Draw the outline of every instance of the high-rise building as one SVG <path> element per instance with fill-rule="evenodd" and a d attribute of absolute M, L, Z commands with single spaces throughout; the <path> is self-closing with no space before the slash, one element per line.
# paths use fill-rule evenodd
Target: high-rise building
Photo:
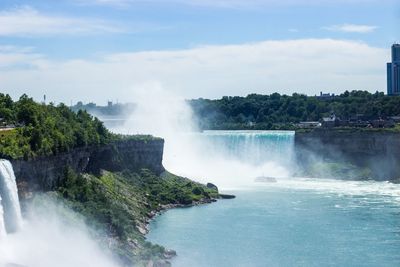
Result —
<path fill-rule="evenodd" d="M 391 52 L 392 50 L 392 62 L 400 62 L 400 44 L 393 44 L 392 47 Z"/>
<path fill-rule="evenodd" d="M 393 62 L 387 63 L 387 94 L 390 95 L 400 95 L 400 44 L 393 44 L 391 50 L 391 57 L 392 61 Z"/>

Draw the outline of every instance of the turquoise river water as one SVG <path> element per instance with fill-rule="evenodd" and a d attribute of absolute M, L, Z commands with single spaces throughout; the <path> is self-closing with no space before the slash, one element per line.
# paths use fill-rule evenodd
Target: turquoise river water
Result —
<path fill-rule="evenodd" d="M 218 149 L 209 153 L 208 172 L 201 173 L 212 178 L 213 171 L 218 171 L 222 179 L 225 168 L 229 175 L 228 179 L 239 179 L 242 173 L 235 170 L 235 164 L 244 164 L 249 157 L 249 167 L 243 174 L 247 174 L 249 169 L 255 171 L 238 186 L 221 191 L 237 195 L 233 200 L 220 200 L 215 203 L 188 208 L 172 209 L 157 217 L 150 224 L 150 231 L 147 236 L 148 240 L 177 251 L 178 256 L 172 260 L 173 266 L 183 267 L 212 266 L 374 266 L 400 266 L 400 186 L 386 182 L 358 181 L 349 181 L 309 178 L 286 178 L 290 172 L 277 176 L 277 183 L 254 183 L 254 175 L 269 175 L 268 171 L 275 168 L 276 164 L 263 164 L 271 159 L 284 161 L 286 167 L 292 164 L 293 133 L 271 132 L 208 132 L 201 137 L 209 142 L 204 145 Z M 227 154 L 227 159 L 237 155 L 237 160 L 219 162 L 217 157 L 211 157 L 219 151 Z M 174 165 L 179 167 L 179 157 Z M 263 165 L 267 167 L 258 170 Z"/>
<path fill-rule="evenodd" d="M 279 181 L 275 184 L 261 185 L 256 188 L 227 191 L 234 194 L 238 197 L 232 200 L 221 200 L 216 203 L 195 207 L 169 210 L 151 222 L 148 239 L 177 251 L 178 255 L 172 262 L 174 266 L 400 266 L 400 211 L 399 186 L 375 182 L 350 182 L 327 180 L 300 179 L 300 181 Z"/>

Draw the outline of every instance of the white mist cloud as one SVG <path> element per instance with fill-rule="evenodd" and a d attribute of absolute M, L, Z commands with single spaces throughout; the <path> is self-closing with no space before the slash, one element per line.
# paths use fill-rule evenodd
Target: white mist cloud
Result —
<path fill-rule="evenodd" d="M 223 188 L 234 187 L 253 184 L 256 177 L 263 175 L 278 177 L 288 177 L 292 170 L 288 167 L 292 164 L 291 160 L 292 145 L 290 137 L 287 144 L 282 143 L 279 149 L 269 146 L 264 141 L 262 149 L 259 147 L 260 143 L 254 142 L 256 138 L 250 136 L 249 139 L 239 138 L 237 143 L 224 142 L 221 138 L 232 141 L 228 136 L 205 136 L 196 131 L 197 127 L 191 108 L 182 97 L 166 90 L 158 83 L 148 83 L 140 86 L 141 90 L 134 90 L 132 94 L 135 100 L 136 108 L 124 126 L 111 130 L 118 133 L 139 134 L 150 134 L 161 137 L 165 140 L 163 162 L 165 168 L 173 173 L 187 177 L 203 183 L 212 182 Z M 282 158 L 281 150 L 285 151 L 284 160 Z"/>
<path fill-rule="evenodd" d="M 331 31 L 345 32 L 352 33 L 370 33 L 374 31 L 379 27 L 371 25 L 366 25 L 348 24 L 344 24 L 340 25 L 334 25 L 327 27 L 322 28 Z"/>
<path fill-rule="evenodd" d="M 295 91 L 300 93 L 315 94 L 321 91 L 342 92 L 346 90 L 360 89 L 372 91 L 385 89 L 386 79 L 385 63 L 389 58 L 390 50 L 373 47 L 363 42 L 328 39 L 299 39 L 283 41 L 269 41 L 231 45 L 202 46 L 184 50 L 156 51 L 110 54 L 96 60 L 77 59 L 57 62 L 31 53 L 14 53 L 14 59 L 7 63 L 8 52 L 0 52 L 0 88 L 15 97 L 27 93 L 39 99 L 44 93 L 52 100 L 69 102 L 69 100 L 102 101 L 107 99 L 134 100 L 130 89 L 135 88 L 140 91 L 142 83 L 158 82 L 165 88 L 185 98 L 204 97 L 213 98 L 225 95 L 245 95 L 249 93 L 270 93 L 277 92 L 290 94 Z M 33 65 L 29 68 L 15 67 L 16 63 L 25 61 L 26 64 Z M 6 64 L 12 64 L 9 69 Z M 22 57 L 19 61 L 18 55 Z"/>
<path fill-rule="evenodd" d="M 49 198 L 43 198 L 32 205 L 29 210 L 29 215 L 22 229 L 16 233 L 7 235 L 4 239 L 0 239 L 0 266 L 52 267 L 86 267 L 90 266 L 103 267 L 117 267 L 118 265 L 111 259 L 111 255 L 103 250 L 96 241 L 92 239 L 88 233 L 89 231 L 77 215 L 63 206 L 54 202 Z"/>
<path fill-rule="evenodd" d="M 47 15 L 29 6 L 23 6 L 12 9 L 0 11 L 0 36 L 24 36 L 64 34 L 88 34 L 109 32 L 113 33 L 122 32 L 121 28 L 111 24 L 111 23 L 96 19 L 80 18 L 65 16 Z"/>

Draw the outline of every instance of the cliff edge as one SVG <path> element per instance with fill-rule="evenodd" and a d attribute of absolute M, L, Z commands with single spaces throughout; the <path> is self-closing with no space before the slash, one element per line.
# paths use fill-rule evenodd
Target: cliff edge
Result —
<path fill-rule="evenodd" d="M 219 197 L 218 190 L 215 186 L 211 187 L 194 182 L 186 178 L 177 176 L 165 171 L 162 162 L 164 139 L 149 137 L 144 139 L 139 136 L 130 136 L 104 145 L 83 147 L 74 149 L 69 152 L 48 156 L 36 157 L 28 160 L 18 159 L 11 160 L 16 177 L 20 198 L 24 207 L 28 208 L 29 204 L 41 199 L 43 195 L 48 196 L 57 202 L 61 202 L 84 217 L 88 226 L 96 230 L 94 238 L 101 244 L 111 250 L 122 266 L 147 266 L 152 262 L 157 266 L 170 266 L 169 259 L 175 254 L 158 245 L 147 242 L 145 237 L 148 221 L 162 210 L 174 207 L 183 207 L 212 202 Z"/>
<path fill-rule="evenodd" d="M 149 169 L 157 175 L 161 174 L 164 170 L 162 163 L 164 139 L 155 138 L 150 140 L 119 140 L 106 145 L 98 146 L 92 146 L 74 149 L 70 152 L 62 153 L 50 156 L 41 156 L 27 160 L 19 159 L 15 160 L 11 160 L 17 180 L 18 186 L 22 194 L 22 198 L 30 193 L 40 191 L 44 192 L 56 189 L 62 181 L 67 167 L 78 173 L 91 173 L 99 175 L 102 170 L 117 172 L 127 169 L 133 172 L 136 172 L 142 169 Z"/>
<path fill-rule="evenodd" d="M 316 130 L 309 132 L 296 132 L 295 137 L 295 148 L 297 160 L 304 169 L 308 169 L 316 162 L 322 160 L 326 162 L 345 163 L 353 164 L 354 166 L 370 170 L 370 179 L 381 180 L 392 180 L 400 178 L 400 164 L 397 163 L 400 158 L 400 133 L 393 132 L 377 131 L 336 130 L 326 129 L 328 130 Z"/>

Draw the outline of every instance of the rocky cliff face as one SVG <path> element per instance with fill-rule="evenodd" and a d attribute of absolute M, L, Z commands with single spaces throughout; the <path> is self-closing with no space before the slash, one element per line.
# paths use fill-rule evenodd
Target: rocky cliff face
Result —
<path fill-rule="evenodd" d="M 379 180 L 385 180 L 398 179 L 400 175 L 400 134 L 389 132 L 377 132 L 367 131 L 363 132 L 349 131 L 320 130 L 307 133 L 296 133 L 295 138 L 296 156 L 301 165 L 306 168 L 314 161 L 320 159 L 338 162 L 347 162 L 363 168 L 365 167 L 371 170 L 373 178 Z"/>
<path fill-rule="evenodd" d="M 39 191 L 46 191 L 51 190 L 57 187 L 63 177 L 67 167 L 71 168 L 76 172 L 86 172 L 98 174 L 101 170 L 116 171 L 120 171 L 127 169 L 134 171 L 144 168 L 151 169 L 154 173 L 159 174 L 165 170 L 162 165 L 163 149 L 164 141 L 161 139 L 154 139 L 150 140 L 128 140 L 118 141 L 108 145 L 93 147 L 78 148 L 66 153 L 44 157 L 40 157 L 30 160 L 11 160 L 16 177 L 19 189 L 23 197 L 28 197 L 32 192 Z"/>

